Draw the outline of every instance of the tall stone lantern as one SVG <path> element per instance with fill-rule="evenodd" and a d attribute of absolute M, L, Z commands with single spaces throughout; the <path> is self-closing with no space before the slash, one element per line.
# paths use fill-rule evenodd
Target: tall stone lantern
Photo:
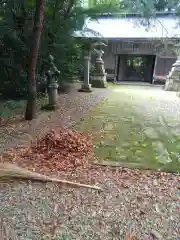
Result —
<path fill-rule="evenodd" d="M 91 76 L 90 76 L 92 87 L 102 88 L 106 88 L 107 86 L 107 79 L 106 81 L 107 73 L 105 71 L 104 64 L 104 60 L 103 62 L 102 55 L 104 54 L 104 50 L 103 52 L 102 47 L 107 46 L 105 43 L 101 42 L 97 42 L 94 47 L 93 53 L 94 53 L 96 57 L 94 66 L 94 70 L 91 72 Z"/>
<path fill-rule="evenodd" d="M 102 60 L 101 56 L 103 55 L 103 51 L 99 49 L 97 49 L 99 45 L 100 41 L 105 41 L 105 40 L 102 35 L 98 32 L 86 27 L 87 26 L 85 26 L 82 31 L 76 31 L 72 34 L 75 38 L 80 40 L 83 46 L 84 51 L 83 72 L 84 72 L 83 76 L 83 80 L 84 80 L 79 91 L 84 92 L 91 92 L 92 90 L 91 85 L 95 87 L 94 82 L 91 77 L 90 74 L 90 73 L 92 69 L 91 64 L 92 66 L 91 60 L 91 56 L 95 48 L 96 48 L 96 56 L 97 54 L 96 61 L 97 69 L 100 68 L 99 72 L 99 74 L 103 68 L 104 70 L 104 63 Z M 103 73 L 100 74 L 100 76 L 104 76 L 106 75 L 103 69 Z"/>
<path fill-rule="evenodd" d="M 173 91 L 180 92 L 180 44 L 178 44 L 174 46 L 174 49 L 177 55 L 177 59 L 175 63 L 172 66 L 171 71 L 170 71 L 168 76 L 167 77 L 165 85 L 165 90 L 168 91 Z M 179 96 L 179 93 L 178 94 Z"/>

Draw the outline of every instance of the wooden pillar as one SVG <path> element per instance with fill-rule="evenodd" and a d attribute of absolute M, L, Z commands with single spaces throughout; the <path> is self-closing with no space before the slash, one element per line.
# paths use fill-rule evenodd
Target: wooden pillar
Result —
<path fill-rule="evenodd" d="M 120 81 L 124 81 L 125 80 L 125 76 L 126 64 L 126 55 L 120 55 L 119 69 L 119 73 L 118 80 Z"/>
<path fill-rule="evenodd" d="M 157 63 L 158 59 L 158 56 L 156 56 L 155 59 L 154 67 L 153 76 L 153 83 L 154 83 L 156 72 Z"/>
<path fill-rule="evenodd" d="M 118 79 L 118 58 L 119 56 L 118 55 L 114 55 L 115 59 L 115 63 L 114 74 L 114 81 L 115 83 Z"/>
<path fill-rule="evenodd" d="M 150 83 L 152 83 L 153 65 L 154 57 L 150 55 L 151 56 L 147 56 L 146 59 L 146 64 L 144 78 L 145 78 L 144 81 Z"/>

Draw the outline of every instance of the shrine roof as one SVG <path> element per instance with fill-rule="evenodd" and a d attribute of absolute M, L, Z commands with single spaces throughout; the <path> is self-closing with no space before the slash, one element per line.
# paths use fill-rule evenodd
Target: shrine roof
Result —
<path fill-rule="evenodd" d="M 180 38 L 180 17 L 174 16 L 159 16 L 152 19 L 147 24 L 147 20 L 143 18 L 133 17 L 121 17 L 117 18 L 107 17 L 96 19 L 95 20 L 87 19 L 83 29 L 86 31 L 76 31 L 74 35 L 76 37 L 97 38 L 97 32 L 101 36 L 106 39 L 122 39 L 126 38 L 135 39 L 146 39 L 151 38 L 149 39 L 172 38 Z M 85 29 L 91 30 L 89 31 Z"/>

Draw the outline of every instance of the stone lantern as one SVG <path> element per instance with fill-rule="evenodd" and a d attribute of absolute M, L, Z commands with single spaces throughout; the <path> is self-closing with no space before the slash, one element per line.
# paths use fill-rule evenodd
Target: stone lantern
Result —
<path fill-rule="evenodd" d="M 74 37 L 82 41 L 84 52 L 84 58 L 83 67 L 84 73 L 83 80 L 84 80 L 79 91 L 84 92 L 91 92 L 92 90 L 91 86 L 96 87 L 96 80 L 98 80 L 98 83 L 102 81 L 100 80 L 103 79 L 103 83 L 105 83 L 106 77 L 106 74 L 104 70 L 104 63 L 101 57 L 102 57 L 103 53 L 102 49 L 98 49 L 100 45 L 102 47 L 104 43 L 99 43 L 103 41 L 105 41 L 103 37 L 100 33 L 89 28 L 85 26 L 82 31 L 75 31 L 73 34 Z M 91 56 L 93 52 L 96 54 L 96 60 L 95 67 L 97 71 L 90 75 L 91 66 Z M 105 86 L 105 84 L 100 85 Z M 95 51 L 93 50 L 96 49 Z"/>
<path fill-rule="evenodd" d="M 94 70 L 91 73 L 90 79 L 91 81 L 92 87 L 102 88 L 106 88 L 107 86 L 107 79 L 106 81 L 107 73 L 105 71 L 104 64 L 104 60 L 103 62 L 102 55 L 104 54 L 104 50 L 103 52 L 102 47 L 107 46 L 105 43 L 101 42 L 97 42 L 94 47 L 95 47 L 93 51 L 96 57 L 94 66 Z"/>
<path fill-rule="evenodd" d="M 174 48 L 177 55 L 177 59 L 175 63 L 172 66 L 171 71 L 170 71 L 168 76 L 167 77 L 165 85 L 165 90 L 168 91 L 174 91 L 179 92 L 180 90 L 180 44 L 176 45 L 175 44 Z"/>
<path fill-rule="evenodd" d="M 59 85 L 58 82 L 58 78 L 60 74 L 60 72 L 57 68 L 54 63 L 54 57 L 51 55 L 49 55 L 48 58 L 48 64 L 47 62 L 48 68 L 45 74 L 47 80 L 48 96 L 49 103 L 41 108 L 49 110 L 56 110 L 58 107 L 58 89 Z"/>

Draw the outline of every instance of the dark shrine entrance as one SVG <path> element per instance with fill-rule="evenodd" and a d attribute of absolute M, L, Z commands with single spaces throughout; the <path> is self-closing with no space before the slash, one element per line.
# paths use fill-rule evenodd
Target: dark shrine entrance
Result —
<path fill-rule="evenodd" d="M 131 81 L 152 83 L 153 77 L 154 68 L 155 62 L 155 58 L 157 58 L 153 55 L 127 55 L 123 54 L 119 55 L 118 54 L 117 74 L 117 81 Z"/>

